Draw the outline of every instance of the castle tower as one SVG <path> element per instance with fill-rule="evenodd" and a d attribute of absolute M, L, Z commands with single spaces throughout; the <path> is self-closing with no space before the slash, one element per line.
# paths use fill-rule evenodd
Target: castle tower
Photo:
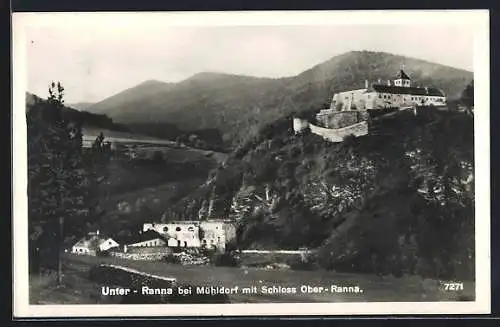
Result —
<path fill-rule="evenodd" d="M 411 85 L 411 81 L 409 76 L 405 73 L 403 69 L 401 69 L 396 78 L 394 81 L 394 85 L 396 86 L 405 87 L 410 87 Z"/>

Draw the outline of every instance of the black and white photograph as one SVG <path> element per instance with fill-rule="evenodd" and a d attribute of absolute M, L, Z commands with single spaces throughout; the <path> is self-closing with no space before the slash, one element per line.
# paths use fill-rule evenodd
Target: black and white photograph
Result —
<path fill-rule="evenodd" d="M 13 170 L 14 314 L 27 317 L 98 316 L 166 316 L 490 313 L 489 79 L 488 11 L 414 11 L 238 12 L 13 13 Z"/>

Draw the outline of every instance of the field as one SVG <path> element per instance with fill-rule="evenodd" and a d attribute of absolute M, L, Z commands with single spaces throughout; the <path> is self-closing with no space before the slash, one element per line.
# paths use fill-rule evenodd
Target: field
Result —
<path fill-rule="evenodd" d="M 140 135 L 135 134 L 126 132 L 114 131 L 93 127 L 84 127 L 82 131 L 83 135 L 87 137 L 91 137 L 95 139 L 100 133 L 103 133 L 106 139 L 114 139 L 112 138 L 118 139 L 139 140 L 143 140 L 148 143 L 169 144 L 174 144 L 175 142 L 160 139 L 148 136 Z"/>
<path fill-rule="evenodd" d="M 100 205 L 106 213 L 100 227 L 102 231 L 113 234 L 119 231 L 132 228 L 147 221 L 158 221 L 166 210 L 205 182 L 209 171 L 214 168 L 224 159 L 225 155 L 208 151 L 188 148 L 178 149 L 163 145 L 155 144 L 137 146 L 137 152 L 143 153 L 142 159 L 130 159 L 119 155 L 111 160 L 107 168 L 109 174 L 107 184 L 102 185 L 100 191 Z M 163 160 L 159 162 L 151 159 L 155 152 L 159 151 L 163 154 Z"/>
<path fill-rule="evenodd" d="M 242 294 L 230 295 L 231 303 L 269 302 L 361 302 L 408 301 L 412 302 L 425 301 L 473 300 L 474 296 L 474 283 L 464 283 L 464 290 L 460 292 L 452 291 L 445 291 L 441 281 L 425 279 L 415 276 L 409 276 L 400 278 L 358 274 L 346 274 L 320 270 L 314 271 L 272 270 L 266 270 L 255 268 L 243 268 L 204 266 L 184 266 L 159 262 L 137 261 L 114 258 L 104 258 L 85 256 L 65 255 L 64 276 L 65 286 L 56 288 L 49 277 L 35 277 L 30 284 L 30 303 L 104 303 L 99 294 L 100 286 L 89 281 L 86 273 L 90 267 L 103 263 L 118 265 L 138 270 L 147 273 L 168 277 L 175 277 L 180 282 L 198 286 L 221 286 L 230 287 L 234 286 L 245 287 L 255 286 L 259 289 L 264 286 L 295 287 L 299 291 L 295 294 Z M 303 294 L 299 292 L 301 285 L 320 286 L 331 289 L 331 285 L 346 286 L 357 286 L 364 291 L 358 293 L 345 293 L 325 292 L 321 294 L 307 293 Z"/>
<path fill-rule="evenodd" d="M 214 157 L 219 162 L 225 159 L 227 155 L 226 154 L 210 150 L 194 148 L 184 145 L 177 145 L 175 141 L 168 140 L 130 133 L 114 131 L 90 127 L 85 127 L 82 132 L 84 141 L 94 141 L 99 134 L 103 133 L 105 140 L 114 143 L 129 146 L 139 146 L 143 151 L 152 152 L 158 150 L 166 152 L 170 155 L 176 152 L 185 154 L 189 157 L 198 155 Z"/>

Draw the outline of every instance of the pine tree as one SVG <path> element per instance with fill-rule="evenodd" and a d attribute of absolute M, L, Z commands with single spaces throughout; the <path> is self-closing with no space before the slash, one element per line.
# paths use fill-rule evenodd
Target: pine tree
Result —
<path fill-rule="evenodd" d="M 57 262 L 58 282 L 62 281 L 60 254 L 60 249 L 63 239 L 63 223 L 65 218 L 74 217 L 83 204 L 82 194 L 78 189 L 82 184 L 84 177 L 81 156 L 81 127 L 64 119 L 62 111 L 64 106 L 63 93 L 64 89 L 60 83 L 52 83 L 49 88 L 49 98 L 45 101 L 37 101 L 27 114 L 28 136 L 28 156 L 29 178 L 28 192 L 29 196 L 29 218 L 30 224 L 43 226 L 46 235 L 51 236 L 56 243 L 52 245 Z"/>
<path fill-rule="evenodd" d="M 104 175 L 103 171 L 109 156 L 104 155 L 107 148 L 102 146 L 102 138 L 98 138 L 96 147 L 92 149 L 90 157 L 82 152 L 82 135 L 81 122 L 66 120 L 63 113 L 64 107 L 64 89 L 60 83 L 51 83 L 49 90 L 49 97 L 45 100 L 37 100 L 27 111 L 28 157 L 28 222 L 31 231 L 43 231 L 39 237 L 47 241 L 39 246 L 48 249 L 57 266 L 57 274 L 58 284 L 62 283 L 62 267 L 60 257 L 61 248 L 65 236 L 80 236 L 84 231 L 87 223 L 91 222 L 95 216 L 92 211 L 99 207 L 96 205 L 99 176 Z M 31 242 L 36 242 L 34 236 Z"/>
<path fill-rule="evenodd" d="M 466 87 L 462 92 L 460 100 L 463 105 L 465 105 L 469 113 L 473 114 L 474 100 L 474 81 L 472 80 Z"/>

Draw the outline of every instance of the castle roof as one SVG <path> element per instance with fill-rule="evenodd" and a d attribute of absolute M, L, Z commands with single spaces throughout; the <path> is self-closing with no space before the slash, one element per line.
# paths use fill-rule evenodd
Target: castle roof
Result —
<path fill-rule="evenodd" d="M 397 79 L 403 79 L 410 80 L 410 77 L 401 69 L 397 76 Z"/>
<path fill-rule="evenodd" d="M 430 87 L 426 88 L 420 87 L 406 87 L 390 85 L 378 84 L 372 84 L 373 91 L 380 93 L 398 94 L 402 94 L 420 96 L 434 96 L 445 97 L 444 93 L 440 90 L 436 88 Z"/>

